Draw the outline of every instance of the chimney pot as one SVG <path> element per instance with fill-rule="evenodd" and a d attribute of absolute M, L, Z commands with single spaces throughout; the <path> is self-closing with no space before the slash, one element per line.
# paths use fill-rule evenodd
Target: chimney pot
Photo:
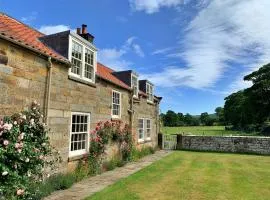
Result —
<path fill-rule="evenodd" d="M 77 28 L 77 34 L 80 35 L 81 33 L 81 28 Z"/>
<path fill-rule="evenodd" d="M 82 24 L 82 34 L 87 34 L 87 25 L 86 24 Z"/>

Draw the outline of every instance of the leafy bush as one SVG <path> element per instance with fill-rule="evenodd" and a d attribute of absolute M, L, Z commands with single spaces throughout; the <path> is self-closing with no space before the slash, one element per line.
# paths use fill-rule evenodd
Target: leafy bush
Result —
<path fill-rule="evenodd" d="M 96 174 L 100 172 L 100 168 L 103 158 L 105 151 L 106 146 L 109 142 L 111 140 L 120 144 L 120 148 L 122 159 L 125 161 L 131 160 L 131 150 L 133 146 L 133 140 L 131 132 L 129 126 L 121 121 L 108 121 L 104 122 L 99 122 L 96 127 L 94 131 L 91 132 L 90 151 L 88 152 L 90 152 L 88 160 L 90 170 L 90 174 Z M 108 167 L 111 168 L 113 167 L 112 163 L 107 163 Z"/>
<path fill-rule="evenodd" d="M 150 147 L 143 147 L 140 149 L 133 148 L 131 153 L 132 157 L 131 155 L 133 161 L 139 160 L 141 158 L 150 154 L 154 154 L 156 150 L 152 147 L 148 146 Z"/>
<path fill-rule="evenodd" d="M 6 117 L 2 120 L 0 120 L 0 196 L 2 196 L 6 199 L 33 199 L 38 195 L 36 191 L 31 191 L 32 184 L 43 181 L 48 175 L 45 171 L 55 170 L 56 165 L 54 164 L 61 160 L 58 154 L 51 146 L 47 134 L 48 130 L 45 124 L 41 120 L 43 116 L 40 111 L 40 106 L 34 101 L 29 111 L 25 111 L 10 117 Z"/>

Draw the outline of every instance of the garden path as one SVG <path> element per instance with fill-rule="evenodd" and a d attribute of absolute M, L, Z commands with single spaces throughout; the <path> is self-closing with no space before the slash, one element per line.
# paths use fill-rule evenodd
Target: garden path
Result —
<path fill-rule="evenodd" d="M 83 199 L 92 195 L 95 193 L 100 191 L 108 186 L 113 184 L 119 180 L 128 176 L 142 169 L 147 166 L 148 166 L 154 162 L 159 160 L 171 153 L 171 151 L 160 150 L 153 154 L 146 156 L 138 161 L 129 163 L 122 167 L 114 169 L 115 170 L 105 172 L 99 175 L 87 178 L 82 181 L 75 184 L 70 188 L 66 190 L 57 191 L 53 193 L 49 196 L 43 200 L 76 200 Z"/>

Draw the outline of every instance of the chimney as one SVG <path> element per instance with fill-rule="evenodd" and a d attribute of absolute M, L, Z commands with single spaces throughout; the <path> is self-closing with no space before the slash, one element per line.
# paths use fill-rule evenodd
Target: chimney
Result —
<path fill-rule="evenodd" d="M 79 34 L 81 37 L 85 39 L 91 43 L 93 43 L 94 37 L 94 36 L 87 32 L 87 25 L 86 24 L 82 24 L 82 30 Z M 77 35 L 78 33 L 78 29 L 79 29 L 81 28 L 77 28 Z"/>
<path fill-rule="evenodd" d="M 83 24 L 82 25 L 82 34 L 87 34 L 87 25 Z"/>
<path fill-rule="evenodd" d="M 80 35 L 81 33 L 81 28 L 77 28 L 77 34 Z"/>

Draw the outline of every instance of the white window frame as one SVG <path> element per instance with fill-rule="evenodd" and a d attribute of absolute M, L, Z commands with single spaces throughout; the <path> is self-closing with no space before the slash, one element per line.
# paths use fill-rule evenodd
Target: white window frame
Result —
<path fill-rule="evenodd" d="M 76 36 L 76 34 L 72 33 L 70 33 L 69 38 L 69 59 L 71 63 L 72 57 L 72 49 L 73 41 L 77 43 L 82 46 L 82 67 L 80 71 L 80 75 L 76 74 L 71 71 L 71 67 L 69 70 L 69 75 L 78 79 L 82 79 L 84 81 L 92 83 L 95 83 L 95 79 L 97 68 L 97 54 L 96 50 L 89 42 L 82 38 L 78 38 L 81 36 Z M 93 54 L 93 74 L 92 79 L 85 77 L 85 55 L 86 49 L 92 52 Z"/>
<path fill-rule="evenodd" d="M 76 112 L 71 112 L 70 130 L 69 149 L 69 157 L 72 157 L 82 155 L 89 152 L 89 134 L 91 121 L 90 117 L 90 113 Z M 88 117 L 87 130 L 85 133 L 86 135 L 85 141 L 86 139 L 85 149 L 75 150 L 76 151 L 71 151 L 71 146 L 72 140 L 71 142 L 72 136 L 73 134 L 77 134 L 72 132 L 72 117 L 75 115 L 83 115 Z"/>
<path fill-rule="evenodd" d="M 137 130 L 138 142 L 143 142 L 145 139 L 145 127 L 144 118 L 138 118 L 137 124 L 138 122 Z M 143 130 L 143 138 L 139 138 L 139 137 L 140 133 L 139 135 L 139 130 L 143 129 L 141 130 Z M 140 128 L 139 125 L 139 120 L 142 120 L 143 122 L 143 128 Z"/>
<path fill-rule="evenodd" d="M 146 83 L 146 87 L 147 101 L 153 103 L 154 95 L 153 96 L 154 91 L 153 93 L 154 87 L 152 84 L 148 83 Z"/>
<path fill-rule="evenodd" d="M 137 132 L 138 142 L 150 141 L 151 140 L 152 126 L 152 120 L 149 118 L 138 118 Z M 141 130 L 141 128 L 139 126 L 139 120 L 143 120 L 143 138 L 139 138 L 139 130 Z M 150 128 L 147 127 L 147 123 L 148 119 L 150 122 Z M 150 130 L 150 137 L 147 136 L 147 130 Z"/>
<path fill-rule="evenodd" d="M 152 120 L 148 118 L 146 118 L 144 119 L 145 123 L 145 134 L 146 140 L 151 140 L 152 125 Z M 150 121 L 150 128 L 147 127 L 147 121 Z M 150 135 L 148 138 L 147 134 L 147 130 L 150 130 Z"/>
<path fill-rule="evenodd" d="M 111 112 L 112 118 L 121 118 L 121 105 L 122 101 L 121 96 L 121 92 L 114 90 L 112 90 L 112 107 Z M 114 115 L 113 112 L 113 106 L 115 103 L 113 101 L 113 94 L 115 93 L 119 94 L 119 115 Z"/>
<path fill-rule="evenodd" d="M 134 89 L 133 81 L 132 80 L 134 76 L 137 80 L 137 84 L 136 89 L 137 87 L 136 93 L 132 96 L 138 98 L 139 90 L 139 83 L 138 76 L 134 74 L 131 74 L 131 88 Z"/>

